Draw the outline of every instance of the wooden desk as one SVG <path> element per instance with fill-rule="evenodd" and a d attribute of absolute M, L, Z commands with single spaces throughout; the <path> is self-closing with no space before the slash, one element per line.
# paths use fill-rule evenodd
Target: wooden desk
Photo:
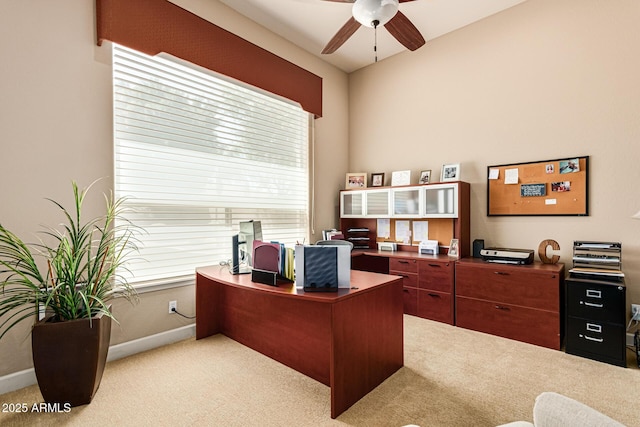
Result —
<path fill-rule="evenodd" d="M 331 417 L 334 419 L 403 366 L 403 300 L 402 281 L 400 277 L 360 271 L 351 271 L 351 286 L 359 289 L 341 289 L 336 293 L 306 293 L 291 284 L 274 287 L 252 282 L 249 275 L 231 275 L 226 268 L 216 266 L 196 269 L 196 338 L 200 339 L 217 333 L 221 333 L 314 379 L 331 387 Z"/>

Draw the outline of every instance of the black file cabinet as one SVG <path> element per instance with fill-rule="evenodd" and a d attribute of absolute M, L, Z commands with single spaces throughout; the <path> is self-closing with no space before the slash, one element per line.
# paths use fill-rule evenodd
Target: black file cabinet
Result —
<path fill-rule="evenodd" d="M 569 277 L 565 280 L 566 290 L 565 298 L 566 334 L 565 352 L 572 354 L 615 365 L 626 367 L 626 347 L 625 326 L 626 288 L 623 282 L 613 282 L 601 280 L 581 279 Z"/>

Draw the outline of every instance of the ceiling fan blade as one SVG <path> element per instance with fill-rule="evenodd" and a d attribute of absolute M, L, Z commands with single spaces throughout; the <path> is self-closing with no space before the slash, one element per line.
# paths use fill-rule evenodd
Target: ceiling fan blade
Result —
<path fill-rule="evenodd" d="M 322 0 L 325 1 L 334 2 L 349 3 L 353 3 L 356 1 L 354 0 Z M 416 0 L 399 0 L 399 3 L 414 1 Z"/>
<path fill-rule="evenodd" d="M 398 11 L 397 13 L 385 26 L 389 33 L 408 49 L 414 51 L 425 44 L 425 40 L 419 31 L 402 12 Z"/>
<path fill-rule="evenodd" d="M 325 47 L 321 53 L 324 54 L 330 54 L 334 52 L 341 46 L 345 43 L 347 39 L 353 35 L 357 29 L 361 26 L 352 16 L 338 31 L 328 43 Z"/>

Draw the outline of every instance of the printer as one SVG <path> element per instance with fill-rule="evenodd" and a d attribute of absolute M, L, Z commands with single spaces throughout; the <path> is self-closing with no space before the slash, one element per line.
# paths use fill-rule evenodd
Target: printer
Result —
<path fill-rule="evenodd" d="M 485 248 L 480 251 L 481 257 L 484 261 L 496 263 L 525 265 L 533 263 L 534 259 L 534 251 L 525 249 L 501 248 Z"/>
<path fill-rule="evenodd" d="M 426 240 L 421 242 L 420 241 L 418 250 L 420 254 L 433 255 L 438 255 L 439 251 L 439 245 L 437 240 Z"/>

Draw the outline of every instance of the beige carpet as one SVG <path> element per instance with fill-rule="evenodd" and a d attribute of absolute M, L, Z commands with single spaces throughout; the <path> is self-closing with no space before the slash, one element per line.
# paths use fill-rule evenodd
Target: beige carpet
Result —
<path fill-rule="evenodd" d="M 556 391 L 581 401 L 630 426 L 640 426 L 640 370 L 632 363 L 626 369 L 527 344 L 500 338 L 405 315 L 405 367 L 399 371 L 335 420 L 330 419 L 329 388 L 221 335 L 198 341 L 192 339 L 109 363 L 99 390 L 91 404 L 72 409 L 69 413 L 36 413 L 18 414 L 0 413 L 0 425 L 5 426 L 152 426 L 399 426 L 417 424 L 423 427 L 442 426 L 493 426 L 515 420 L 531 420 L 534 398 L 543 391 Z M 0 396 L 0 404 L 24 403 L 30 406 L 42 400 L 37 385 Z M 629 352 L 629 361 L 634 363 L 633 354 Z"/>

